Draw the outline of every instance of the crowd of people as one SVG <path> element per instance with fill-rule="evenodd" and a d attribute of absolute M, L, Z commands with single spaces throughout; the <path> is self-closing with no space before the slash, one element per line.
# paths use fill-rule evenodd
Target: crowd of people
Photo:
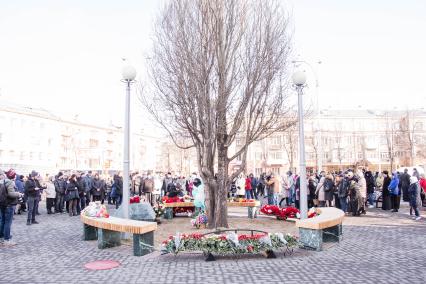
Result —
<path fill-rule="evenodd" d="M 118 208 L 122 202 L 123 194 L 123 179 L 120 173 L 112 175 L 102 175 L 96 172 L 60 172 L 55 175 L 47 175 L 43 178 L 38 172 L 33 171 L 26 176 L 16 174 L 15 170 L 11 169 L 6 172 L 0 171 L 0 245 L 14 245 L 11 236 L 10 231 L 14 214 L 26 214 L 28 226 L 38 224 L 39 206 L 40 201 L 45 197 L 47 214 L 61 214 L 66 213 L 71 217 L 76 216 L 92 201 L 106 202 Z M 359 169 L 355 170 L 349 169 L 345 171 L 312 173 L 307 175 L 307 196 L 309 208 L 316 207 L 334 206 L 353 216 L 359 216 L 366 213 L 367 208 L 372 208 L 379 198 L 382 202 L 382 209 L 398 212 L 402 200 L 410 203 L 410 215 L 414 215 L 414 220 L 420 220 L 419 210 L 424 202 L 426 189 L 426 178 L 415 170 L 410 177 L 407 169 L 403 173 L 395 172 L 390 175 L 388 171 L 373 173 L 369 170 Z M 273 173 L 265 173 L 256 178 L 252 173 L 247 176 L 241 175 L 232 182 L 228 190 L 228 198 L 236 197 L 261 200 L 271 205 L 300 207 L 300 177 L 289 170 L 284 177 Z M 153 205 L 159 202 L 164 195 L 173 198 L 187 196 L 193 199 L 197 210 L 205 211 L 205 199 L 204 186 L 201 178 L 195 172 L 187 178 L 182 176 L 173 176 L 170 172 L 166 174 L 154 174 L 150 172 L 139 173 L 135 172 L 130 175 L 129 195 L 138 195 Z"/>
<path fill-rule="evenodd" d="M 323 170 L 319 174 L 313 173 L 307 175 L 307 191 L 308 207 L 329 207 L 334 206 L 353 216 L 359 216 L 366 213 L 366 208 L 373 208 L 377 200 L 382 200 L 382 209 L 396 212 L 400 209 L 401 195 L 403 200 L 410 203 L 410 215 L 416 220 L 420 220 L 419 210 L 424 202 L 426 189 L 426 180 L 424 174 L 420 175 L 415 168 L 412 175 L 408 175 L 408 168 L 401 173 L 396 171 L 390 175 L 388 171 L 374 173 L 365 169 L 349 170 L 327 173 Z M 290 206 L 300 207 L 300 177 L 289 170 L 284 176 L 275 175 L 274 173 L 262 174 L 258 178 L 251 174 L 247 176 L 241 175 L 232 182 L 228 195 L 233 196 L 257 199 L 266 198 L 269 205 Z"/>
<path fill-rule="evenodd" d="M 47 214 L 61 214 L 66 213 L 71 217 L 80 215 L 81 210 L 85 208 L 90 202 L 99 201 L 102 205 L 106 202 L 118 208 L 122 202 L 123 194 L 123 179 L 120 173 L 112 175 L 102 175 L 96 172 L 89 171 L 85 172 L 60 172 L 55 175 L 42 176 L 34 170 L 26 176 L 17 174 L 11 169 L 6 172 L 0 171 L 0 245 L 10 246 L 15 245 L 10 234 L 14 214 L 20 215 L 25 214 L 27 218 L 26 222 L 27 226 L 39 224 L 36 215 L 40 215 L 39 204 L 41 200 L 45 200 Z M 195 206 L 200 210 L 205 210 L 205 202 L 204 187 L 201 179 L 197 177 L 195 173 L 189 178 L 174 176 L 170 173 L 164 174 L 154 174 L 150 172 L 142 173 L 135 172 L 130 176 L 129 195 L 139 195 L 152 204 L 159 202 L 162 196 L 170 197 L 187 195 L 194 199 Z"/>

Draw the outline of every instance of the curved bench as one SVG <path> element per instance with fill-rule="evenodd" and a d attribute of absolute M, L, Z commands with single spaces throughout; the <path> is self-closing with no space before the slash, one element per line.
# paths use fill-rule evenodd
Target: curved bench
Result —
<path fill-rule="evenodd" d="M 121 233 L 133 233 L 133 252 L 135 256 L 141 256 L 151 252 L 154 244 L 154 232 L 157 228 L 157 222 L 151 222 L 141 221 L 119 218 L 115 217 L 103 218 L 88 217 L 80 214 L 80 218 L 83 223 L 83 229 L 84 231 L 83 240 L 97 240 L 99 249 L 103 249 L 121 245 Z"/>
<path fill-rule="evenodd" d="M 342 237 L 342 222 L 345 215 L 343 211 L 339 209 L 332 207 L 325 207 L 323 208 L 317 208 L 316 210 L 320 215 L 312 218 L 301 220 L 296 220 L 296 225 L 299 229 L 299 240 L 301 247 L 309 249 L 313 249 L 319 251 L 322 249 L 323 242 L 339 242 Z"/>

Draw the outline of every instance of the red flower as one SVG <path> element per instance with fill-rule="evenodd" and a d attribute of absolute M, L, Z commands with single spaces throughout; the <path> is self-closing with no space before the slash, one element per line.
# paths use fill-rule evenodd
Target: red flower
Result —
<path fill-rule="evenodd" d="M 253 248 L 250 244 L 248 247 L 247 245 L 247 250 L 248 252 L 252 252 L 253 250 Z"/>

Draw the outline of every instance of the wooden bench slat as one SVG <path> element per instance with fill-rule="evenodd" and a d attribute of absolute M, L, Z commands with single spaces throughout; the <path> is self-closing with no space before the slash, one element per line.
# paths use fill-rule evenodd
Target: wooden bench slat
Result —
<path fill-rule="evenodd" d="M 108 230 L 122 232 L 126 232 L 134 234 L 142 234 L 153 231 L 157 230 L 157 223 L 153 222 L 140 221 L 120 218 L 115 217 L 103 218 L 88 217 L 81 214 L 81 221 L 86 224 L 95 227 Z"/>
<path fill-rule="evenodd" d="M 323 208 L 317 208 L 320 214 L 319 216 L 312 218 L 301 220 L 296 220 L 296 227 L 317 230 L 319 230 L 335 226 L 341 224 L 345 215 L 343 211 L 339 209 L 332 207 L 327 207 Z"/>

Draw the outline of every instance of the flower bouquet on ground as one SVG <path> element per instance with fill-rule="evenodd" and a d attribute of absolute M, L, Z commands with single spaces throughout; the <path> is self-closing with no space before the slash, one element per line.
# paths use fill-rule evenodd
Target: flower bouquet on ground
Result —
<path fill-rule="evenodd" d="M 100 201 L 95 201 L 97 202 L 90 202 L 89 205 L 82 210 L 81 214 L 88 217 L 105 218 L 109 218 L 109 215 L 107 211 L 106 206 L 101 204 Z"/>
<path fill-rule="evenodd" d="M 179 197 L 180 196 L 172 197 L 165 196 L 162 198 L 162 202 L 165 203 L 169 203 L 184 202 L 184 199 Z"/>
<path fill-rule="evenodd" d="M 130 204 L 136 203 L 140 203 L 141 199 L 140 201 L 140 196 L 136 195 L 130 198 Z"/>
<path fill-rule="evenodd" d="M 162 243 L 161 250 L 164 252 L 177 254 L 180 252 L 202 251 L 206 254 L 213 253 L 221 255 L 234 254 L 244 254 L 246 253 L 255 254 L 284 248 L 289 249 L 297 246 L 298 242 L 296 237 L 292 235 L 279 233 L 269 234 L 239 235 L 234 232 L 231 232 L 226 234 L 204 236 L 200 234 L 178 234 L 175 236 L 171 236 Z"/>
<path fill-rule="evenodd" d="M 263 214 L 272 216 L 276 216 L 278 220 L 285 220 L 289 218 L 295 218 L 300 219 L 300 212 L 297 208 L 293 207 L 291 207 L 281 208 L 275 205 L 264 205 L 260 210 Z M 316 208 L 311 208 L 308 212 L 308 218 L 312 218 L 319 215 L 315 209 Z"/>
<path fill-rule="evenodd" d="M 153 208 L 153 209 L 155 213 L 157 218 L 159 218 L 163 216 L 165 212 L 165 208 L 163 204 L 161 203 L 156 204 Z"/>
<path fill-rule="evenodd" d="M 196 228 L 199 229 L 202 227 L 206 228 L 208 221 L 207 215 L 203 212 L 202 212 L 195 216 L 195 218 L 191 219 L 191 225 Z"/>

